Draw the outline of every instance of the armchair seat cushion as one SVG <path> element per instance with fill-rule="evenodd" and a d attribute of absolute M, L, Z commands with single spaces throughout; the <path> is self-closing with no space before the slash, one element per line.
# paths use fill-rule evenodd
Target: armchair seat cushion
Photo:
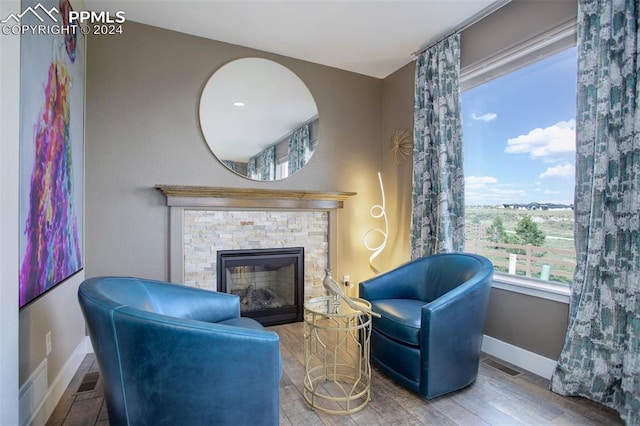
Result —
<path fill-rule="evenodd" d="M 422 308 L 426 303 L 420 300 L 404 299 L 382 299 L 371 301 L 373 311 L 381 314 L 380 318 L 373 317 L 373 327 L 379 332 L 391 338 L 399 341 L 405 344 L 416 346 L 420 345 L 420 335 Z"/>
<path fill-rule="evenodd" d="M 230 319 L 221 321 L 217 324 L 221 324 L 235 327 L 239 327 L 249 329 L 260 330 L 264 330 L 264 326 L 257 321 L 251 318 L 243 317 L 238 317 Z"/>

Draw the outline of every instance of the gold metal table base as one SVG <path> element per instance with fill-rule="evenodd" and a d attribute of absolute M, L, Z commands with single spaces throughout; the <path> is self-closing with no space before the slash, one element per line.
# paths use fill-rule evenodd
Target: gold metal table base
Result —
<path fill-rule="evenodd" d="M 347 414 L 356 412 L 364 408 L 370 399 L 371 370 L 369 361 L 370 347 L 371 319 L 370 315 L 355 311 L 343 304 L 339 304 L 331 295 L 312 299 L 305 304 L 304 317 L 304 336 L 305 358 L 304 398 L 311 407 L 332 414 Z M 353 298 L 357 303 L 370 308 L 370 304 L 363 299 Z"/>

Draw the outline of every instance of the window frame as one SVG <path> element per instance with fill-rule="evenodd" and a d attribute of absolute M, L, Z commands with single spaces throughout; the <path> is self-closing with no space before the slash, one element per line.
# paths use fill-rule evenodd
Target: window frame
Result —
<path fill-rule="evenodd" d="M 481 61 L 462 68 L 460 74 L 460 91 L 462 92 L 509 73 L 571 47 L 575 47 L 577 42 L 577 22 L 573 20 L 553 28 Z M 500 289 L 568 304 L 570 299 L 571 290 L 570 286 L 564 285 L 529 277 L 497 272 L 494 275 L 493 287 Z"/>
<path fill-rule="evenodd" d="M 276 160 L 276 180 L 283 179 L 289 177 L 288 170 L 288 157 L 285 155 Z"/>

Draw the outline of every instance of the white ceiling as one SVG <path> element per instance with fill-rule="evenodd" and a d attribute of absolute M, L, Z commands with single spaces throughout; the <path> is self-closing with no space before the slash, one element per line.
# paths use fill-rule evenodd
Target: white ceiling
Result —
<path fill-rule="evenodd" d="M 379 78 L 383 78 L 410 62 L 412 53 L 458 27 L 464 22 L 503 1 L 488 0 L 271 0 L 83 0 L 88 9 L 95 11 L 124 11 L 126 20 L 133 21 L 261 50 L 367 75 Z"/>

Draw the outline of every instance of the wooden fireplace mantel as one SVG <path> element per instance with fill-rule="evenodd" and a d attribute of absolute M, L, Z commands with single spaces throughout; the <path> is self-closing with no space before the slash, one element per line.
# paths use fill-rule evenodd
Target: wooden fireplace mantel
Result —
<path fill-rule="evenodd" d="M 329 192 L 273 189 L 239 188 L 198 186 L 157 185 L 155 187 L 166 196 L 167 206 L 176 207 L 240 209 L 279 209 L 328 210 L 342 208 L 345 200 L 357 194 L 353 192 Z"/>

